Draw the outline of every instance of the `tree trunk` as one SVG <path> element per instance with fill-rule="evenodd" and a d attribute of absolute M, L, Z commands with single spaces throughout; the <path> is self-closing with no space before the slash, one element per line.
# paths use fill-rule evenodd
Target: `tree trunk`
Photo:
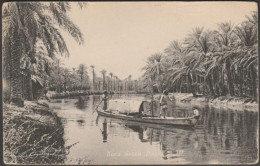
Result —
<path fill-rule="evenodd" d="M 93 70 L 93 90 L 95 90 L 95 78 L 94 67 Z"/>
<path fill-rule="evenodd" d="M 27 74 L 25 80 L 25 97 L 24 95 L 25 99 L 25 100 L 32 101 L 33 99 L 32 85 L 31 74 Z"/>
<path fill-rule="evenodd" d="M 105 89 L 105 77 L 103 73 L 103 92 Z"/>
<path fill-rule="evenodd" d="M 213 85 L 211 77 L 209 77 L 205 80 L 207 80 L 207 86 L 211 96 L 215 96 Z"/>
<path fill-rule="evenodd" d="M 239 93 L 242 98 L 243 94 L 243 72 L 241 69 L 240 73 L 241 71 L 240 76 L 239 89 Z"/>
<path fill-rule="evenodd" d="M 256 98 L 257 94 L 256 79 L 257 75 L 255 74 L 257 74 L 254 69 L 254 68 L 253 64 L 250 68 L 251 72 L 251 90 L 253 98 L 257 99 Z"/>
<path fill-rule="evenodd" d="M 188 74 L 188 81 L 190 86 L 189 90 L 190 88 L 190 91 L 193 95 L 195 98 L 197 96 L 195 90 L 193 83 L 192 78 L 190 74 Z"/>
<path fill-rule="evenodd" d="M 112 74 L 111 76 L 111 86 L 110 84 L 111 88 L 110 91 L 113 91 L 113 83 Z"/>
<path fill-rule="evenodd" d="M 11 94 L 10 99 L 11 97 L 11 103 L 12 103 L 18 106 L 22 107 L 24 106 L 24 102 L 22 96 L 22 76 L 20 68 L 20 65 L 21 51 L 19 48 L 20 44 L 20 40 L 19 39 L 17 30 L 15 29 L 13 33 L 14 33 L 13 36 L 14 36 L 11 41 L 12 41 L 12 46 L 10 64 L 11 69 L 10 76 L 10 86 Z"/>
<path fill-rule="evenodd" d="M 231 96 L 234 96 L 234 87 L 231 75 L 230 67 L 230 63 L 228 59 L 226 62 L 226 69 L 227 73 L 226 71 L 227 77 L 227 81 L 229 93 Z"/>

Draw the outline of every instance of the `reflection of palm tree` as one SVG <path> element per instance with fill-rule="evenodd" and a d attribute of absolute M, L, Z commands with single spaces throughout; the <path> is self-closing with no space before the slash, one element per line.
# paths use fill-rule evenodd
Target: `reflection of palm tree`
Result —
<path fill-rule="evenodd" d="M 141 126 L 127 125 L 126 126 L 131 129 L 135 132 L 138 132 L 139 138 L 141 142 L 144 142 L 143 135 L 144 134 L 144 130 Z"/>
<path fill-rule="evenodd" d="M 107 142 L 107 135 L 108 137 L 107 130 L 107 123 L 105 118 L 105 121 L 103 123 L 103 132 L 102 130 L 103 141 L 104 143 Z"/>
<path fill-rule="evenodd" d="M 81 95 L 78 100 L 79 101 L 75 103 L 76 107 L 77 108 L 84 111 L 85 110 L 88 108 L 89 104 L 89 98 L 83 98 Z"/>

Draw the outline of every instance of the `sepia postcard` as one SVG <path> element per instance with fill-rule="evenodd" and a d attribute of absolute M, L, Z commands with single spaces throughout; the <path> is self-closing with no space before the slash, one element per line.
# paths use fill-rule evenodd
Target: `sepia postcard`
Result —
<path fill-rule="evenodd" d="M 150 1 L 134 2 L 109 2 L 23 1 L 3 2 L 2 9 L 2 84 L 3 148 L 2 165 L 129 165 L 223 165 L 257 164 L 259 160 L 259 103 L 258 20 L 258 7 L 256 2 L 231 1 L 205 2 Z"/>

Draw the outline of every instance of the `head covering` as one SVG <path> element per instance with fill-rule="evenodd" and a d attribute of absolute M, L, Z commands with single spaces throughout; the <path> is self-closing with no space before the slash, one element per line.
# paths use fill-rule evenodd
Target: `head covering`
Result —
<path fill-rule="evenodd" d="M 193 112 L 195 116 L 198 116 L 199 114 L 199 110 L 198 109 L 194 109 Z"/>

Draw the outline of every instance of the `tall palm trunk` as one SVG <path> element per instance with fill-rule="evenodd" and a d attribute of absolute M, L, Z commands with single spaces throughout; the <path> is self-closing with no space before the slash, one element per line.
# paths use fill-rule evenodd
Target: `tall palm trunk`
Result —
<path fill-rule="evenodd" d="M 239 94 L 242 98 L 243 94 L 243 70 L 240 69 L 240 75 L 239 88 Z"/>
<path fill-rule="evenodd" d="M 211 76 L 210 78 L 209 76 L 208 78 L 206 78 L 208 90 L 209 91 L 211 96 L 215 96 L 213 85 Z"/>
<path fill-rule="evenodd" d="M 195 88 L 193 84 L 192 76 L 189 74 L 188 75 L 189 89 L 191 93 L 192 93 L 195 98 L 196 95 Z"/>
<path fill-rule="evenodd" d="M 105 90 L 105 75 L 103 73 L 103 90 Z"/>
<path fill-rule="evenodd" d="M 229 93 L 231 96 L 234 96 L 234 86 L 232 80 L 230 68 L 230 62 L 228 59 L 226 62 L 226 69 L 227 73 L 226 71 L 227 77 L 227 81 Z"/>
<path fill-rule="evenodd" d="M 24 102 L 22 96 L 22 76 L 20 68 L 20 64 L 21 52 L 19 49 L 21 43 L 20 42 L 18 35 L 18 31 L 17 29 L 13 29 L 13 33 L 11 41 L 12 41 L 11 47 L 15 49 L 13 49 L 11 50 L 10 67 L 11 67 L 10 78 L 10 86 L 11 94 L 10 99 L 11 97 L 11 103 L 15 104 L 18 106 L 24 106 Z"/>
<path fill-rule="evenodd" d="M 95 76 L 94 67 L 93 70 L 93 90 L 95 90 Z"/>
<path fill-rule="evenodd" d="M 250 68 L 251 72 L 250 70 L 251 76 L 251 89 L 252 97 L 255 98 L 256 98 L 257 94 L 256 80 L 257 74 L 254 69 L 254 68 L 253 64 Z"/>
<path fill-rule="evenodd" d="M 107 78 L 106 83 L 106 90 L 109 91 L 110 91 L 110 89 L 109 78 L 107 76 L 106 80 Z"/>
<path fill-rule="evenodd" d="M 113 83 L 112 74 L 111 76 L 111 80 L 110 84 L 111 82 L 110 89 L 111 87 L 110 91 L 113 91 Z"/>
<path fill-rule="evenodd" d="M 32 101 L 33 99 L 32 84 L 31 78 L 31 74 L 28 73 L 25 78 L 25 96 L 24 96 L 26 100 Z"/>
<path fill-rule="evenodd" d="M 219 71 L 220 79 L 219 80 L 220 94 L 221 96 L 225 96 L 226 94 L 225 89 L 224 78 L 224 74 L 223 69 L 220 73 Z"/>

